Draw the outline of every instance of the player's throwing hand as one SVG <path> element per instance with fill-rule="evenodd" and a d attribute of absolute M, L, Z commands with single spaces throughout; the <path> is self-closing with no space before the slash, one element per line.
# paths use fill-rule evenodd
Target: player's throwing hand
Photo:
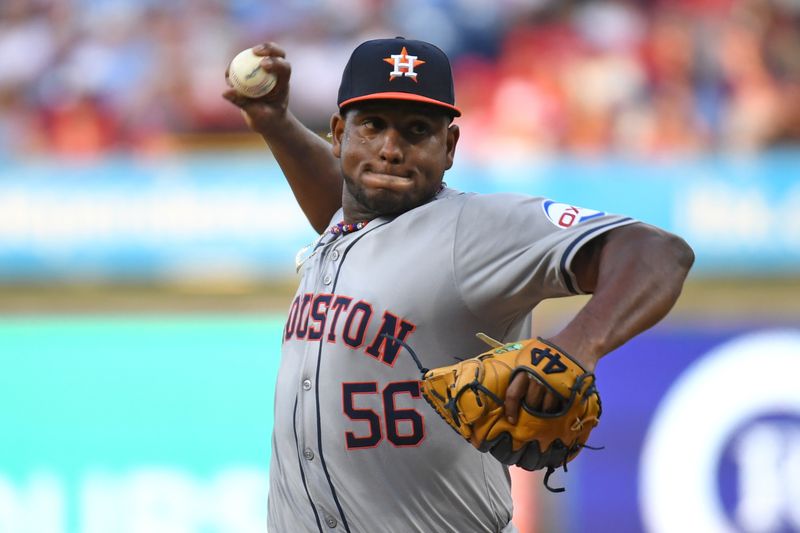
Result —
<path fill-rule="evenodd" d="M 228 68 L 225 73 L 226 82 L 230 88 L 223 93 L 223 97 L 241 109 L 247 125 L 255 131 L 264 135 L 270 133 L 270 128 L 279 127 L 286 114 L 288 106 L 289 82 L 291 71 L 291 66 L 285 58 L 285 53 L 283 49 L 274 43 L 265 43 L 252 48 L 255 55 L 263 57 L 260 67 L 277 78 L 276 85 L 270 92 L 260 98 L 250 98 L 239 93 L 231 85 Z"/>

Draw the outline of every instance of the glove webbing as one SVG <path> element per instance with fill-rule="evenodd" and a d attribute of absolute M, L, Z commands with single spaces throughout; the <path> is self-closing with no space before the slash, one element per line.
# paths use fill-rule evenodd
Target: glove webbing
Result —
<path fill-rule="evenodd" d="M 476 369 L 474 381 L 461 387 L 454 397 L 450 397 L 450 392 L 448 388 L 448 400 L 445 406 L 450 412 L 456 425 L 460 427 L 461 424 L 458 416 L 460 412 L 457 403 L 461 395 L 469 389 L 475 394 L 475 401 L 479 407 L 483 407 L 483 404 L 478 393 L 479 391 L 484 393 L 499 405 L 503 405 L 504 401 L 492 391 L 483 386 L 478 380 L 479 371 Z"/>

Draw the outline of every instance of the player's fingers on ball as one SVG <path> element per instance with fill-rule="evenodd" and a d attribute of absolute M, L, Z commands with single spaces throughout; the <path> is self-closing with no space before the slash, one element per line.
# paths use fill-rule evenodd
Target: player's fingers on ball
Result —
<path fill-rule="evenodd" d="M 276 69 L 275 58 L 271 57 L 272 56 L 267 56 L 260 60 L 260 65 L 262 69 L 272 74 L 277 76 Z"/>
<path fill-rule="evenodd" d="M 222 93 L 222 97 L 232 103 L 236 105 L 236 91 L 232 89 L 227 89 Z"/>
<path fill-rule="evenodd" d="M 267 42 L 254 46 L 252 49 L 255 54 L 261 56 L 275 56 L 285 58 L 286 54 L 282 47 L 273 42 Z"/>
<path fill-rule="evenodd" d="M 517 421 L 520 404 L 527 390 L 529 378 L 525 373 L 518 373 L 513 379 L 507 388 L 504 403 L 504 408 L 508 421 L 514 425 Z"/>
<path fill-rule="evenodd" d="M 249 100 L 241 95 L 234 89 L 229 89 L 222 93 L 223 98 L 224 98 L 238 107 L 242 108 L 248 104 Z"/>
<path fill-rule="evenodd" d="M 266 57 L 260 61 L 261 67 L 266 71 L 276 77 L 276 87 L 265 96 L 270 100 L 279 99 L 285 95 L 288 89 L 288 82 L 291 72 L 291 67 L 288 61 L 279 57 Z"/>
<path fill-rule="evenodd" d="M 266 71 L 275 75 L 280 79 L 288 77 L 291 72 L 291 65 L 285 58 L 270 56 L 261 60 L 260 64 Z"/>

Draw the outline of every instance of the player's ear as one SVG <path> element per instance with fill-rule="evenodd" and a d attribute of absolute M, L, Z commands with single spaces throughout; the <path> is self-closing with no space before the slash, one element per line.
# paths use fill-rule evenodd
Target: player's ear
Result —
<path fill-rule="evenodd" d="M 338 158 L 341 156 L 341 144 L 344 131 L 345 121 L 345 117 L 339 113 L 335 113 L 331 118 L 330 125 L 332 148 L 333 155 Z"/>
<path fill-rule="evenodd" d="M 460 134 L 460 130 L 457 124 L 450 124 L 448 127 L 446 143 L 446 159 L 447 157 L 446 169 L 450 169 L 452 167 L 454 160 L 456 147 Z"/>

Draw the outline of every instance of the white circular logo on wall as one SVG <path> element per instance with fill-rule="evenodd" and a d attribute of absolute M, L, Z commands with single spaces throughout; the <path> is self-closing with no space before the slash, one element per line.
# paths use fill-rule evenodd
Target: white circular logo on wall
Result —
<path fill-rule="evenodd" d="M 771 331 L 745 335 L 715 348 L 688 368 L 672 386 L 657 409 L 645 439 L 640 466 L 639 497 L 645 529 L 651 532 L 701 531 L 705 533 L 800 531 L 800 380 L 796 369 L 800 369 L 800 331 Z"/>
<path fill-rule="evenodd" d="M 604 212 L 575 206 L 568 204 L 555 202 L 551 200 L 547 200 L 542 204 L 546 216 L 551 223 L 560 228 L 568 228 L 587 220 L 602 216 L 605 214 Z"/>

